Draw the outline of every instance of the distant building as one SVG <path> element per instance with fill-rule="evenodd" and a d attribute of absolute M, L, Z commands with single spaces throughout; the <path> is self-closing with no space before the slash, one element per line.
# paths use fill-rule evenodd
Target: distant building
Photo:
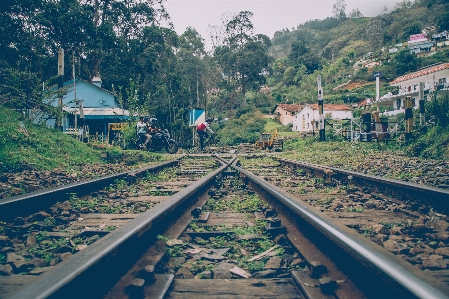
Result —
<path fill-rule="evenodd" d="M 318 104 L 306 104 L 298 113 L 294 115 L 292 131 L 305 132 L 312 132 L 314 129 L 313 125 L 319 121 L 319 115 Z M 345 105 L 335 104 L 324 104 L 323 111 L 326 117 L 334 119 L 348 119 L 352 118 L 352 110 L 349 106 Z"/>
<path fill-rule="evenodd" d="M 79 78 L 75 79 L 75 85 L 73 80 L 64 83 L 64 87 L 68 88 L 68 92 L 63 98 L 63 111 L 66 112 L 62 120 L 63 132 L 75 127 L 75 116 L 77 119 L 77 125 L 80 126 L 80 120 L 83 116 L 91 134 L 107 134 L 109 123 L 117 123 L 129 118 L 129 111 L 120 108 L 119 102 L 113 93 L 101 87 L 101 79 L 98 77 L 94 77 L 91 83 Z M 54 127 L 56 121 L 52 119 L 46 122 L 48 126 Z M 53 105 L 57 106 L 57 100 L 55 100 Z M 76 104 L 75 101 L 75 91 L 76 93 Z"/>
<path fill-rule="evenodd" d="M 401 76 L 397 78 L 390 83 L 391 86 L 397 86 L 398 90 L 394 92 L 391 92 L 383 96 L 377 101 L 372 102 L 373 105 L 384 106 L 392 106 L 394 110 L 387 113 L 389 115 L 393 115 L 404 112 L 404 102 L 406 96 L 411 96 L 414 103 L 414 108 L 419 108 L 419 92 L 420 82 L 424 82 L 424 100 L 427 100 L 427 93 L 443 89 L 448 90 L 449 74 L 449 63 L 443 63 L 441 64 L 433 65 L 423 68 L 418 71 Z"/>
<path fill-rule="evenodd" d="M 410 38 L 407 44 L 408 49 L 409 48 L 410 52 L 415 53 L 427 52 L 431 51 L 432 47 L 434 46 L 434 42 L 428 39 L 426 35 L 427 34 L 417 34 L 413 35 L 410 35 Z"/>
<path fill-rule="evenodd" d="M 303 105 L 297 104 L 278 104 L 272 111 L 275 116 L 278 117 L 281 124 L 286 125 L 292 124 L 293 120 L 293 116 L 299 111 L 302 109 Z"/>

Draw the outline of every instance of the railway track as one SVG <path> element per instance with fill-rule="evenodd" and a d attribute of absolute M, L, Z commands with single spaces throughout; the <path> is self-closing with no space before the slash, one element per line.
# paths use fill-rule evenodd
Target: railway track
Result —
<path fill-rule="evenodd" d="M 340 185 L 328 170 L 322 170 L 320 179 L 309 177 L 304 170 L 298 171 L 295 166 L 285 167 L 286 162 L 253 156 L 241 157 L 239 161 L 229 156 L 214 157 L 205 156 L 185 157 L 171 165 L 160 165 L 157 169 L 137 171 L 109 181 L 106 187 L 86 189 L 79 185 L 75 199 L 73 189 L 66 189 L 46 200 L 48 214 L 54 210 L 70 218 L 66 224 L 53 225 L 52 232 L 59 225 L 66 241 L 77 253 L 39 273 L 39 267 L 29 267 L 37 272 L 18 275 L 15 265 L 9 276 L 2 276 L 1 298 L 69 298 L 82 296 L 88 298 L 302 298 L 446 298 L 448 290 L 447 284 L 423 271 L 359 234 L 352 226 L 327 213 L 315 204 L 329 202 L 323 201 L 324 195 L 312 190 L 316 183 L 327 190 L 326 195 L 349 190 L 348 196 L 357 188 L 345 182 Z M 2 228 L 10 233 L 18 219 L 22 226 L 32 223 L 43 213 L 34 211 L 31 215 L 9 215 L 8 226 L 4 224 Z M 29 235 L 21 247 L 18 233 L 7 242 L 15 248 L 29 248 L 27 243 L 42 244 L 41 237 L 29 240 Z M 1 210 L 11 204 L 10 213 L 17 210 L 20 200 L 13 198 L 1 203 Z M 53 202 L 62 194 L 71 194 L 66 202 L 71 208 Z M 1 253 L 13 251 L 2 246 Z M 10 290 L 4 290 L 5 283 L 9 281 Z M 296 193 L 304 195 L 300 200 Z M 74 208 L 78 209 L 68 216 Z"/>

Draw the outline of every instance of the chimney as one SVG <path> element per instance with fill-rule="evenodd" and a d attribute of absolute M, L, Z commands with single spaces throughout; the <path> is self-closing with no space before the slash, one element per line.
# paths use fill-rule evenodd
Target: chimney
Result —
<path fill-rule="evenodd" d="M 101 88 L 101 82 L 102 82 L 100 77 L 95 76 L 94 78 L 93 76 L 92 83 L 93 84 Z"/>

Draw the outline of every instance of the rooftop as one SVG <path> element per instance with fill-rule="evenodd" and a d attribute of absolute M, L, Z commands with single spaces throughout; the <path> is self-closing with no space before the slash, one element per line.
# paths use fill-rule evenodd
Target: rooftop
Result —
<path fill-rule="evenodd" d="M 409 80 L 423 76 L 434 73 L 440 71 L 444 69 L 449 69 L 449 63 L 444 63 L 436 65 L 427 67 L 416 72 L 415 72 L 401 76 L 397 78 L 389 84 L 393 84 Z"/>

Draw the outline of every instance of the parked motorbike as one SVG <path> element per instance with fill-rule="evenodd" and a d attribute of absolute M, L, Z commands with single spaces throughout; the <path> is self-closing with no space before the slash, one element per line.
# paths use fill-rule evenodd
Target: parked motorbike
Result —
<path fill-rule="evenodd" d="M 138 147 L 145 150 L 152 151 L 159 151 L 164 148 L 168 153 L 173 154 L 177 153 L 179 147 L 176 141 L 170 138 L 171 137 L 169 131 L 166 129 L 163 130 L 161 129 L 152 134 L 151 141 L 147 144 L 146 148 L 142 148 L 143 145 L 146 139 L 145 135 L 139 136 Z"/>

